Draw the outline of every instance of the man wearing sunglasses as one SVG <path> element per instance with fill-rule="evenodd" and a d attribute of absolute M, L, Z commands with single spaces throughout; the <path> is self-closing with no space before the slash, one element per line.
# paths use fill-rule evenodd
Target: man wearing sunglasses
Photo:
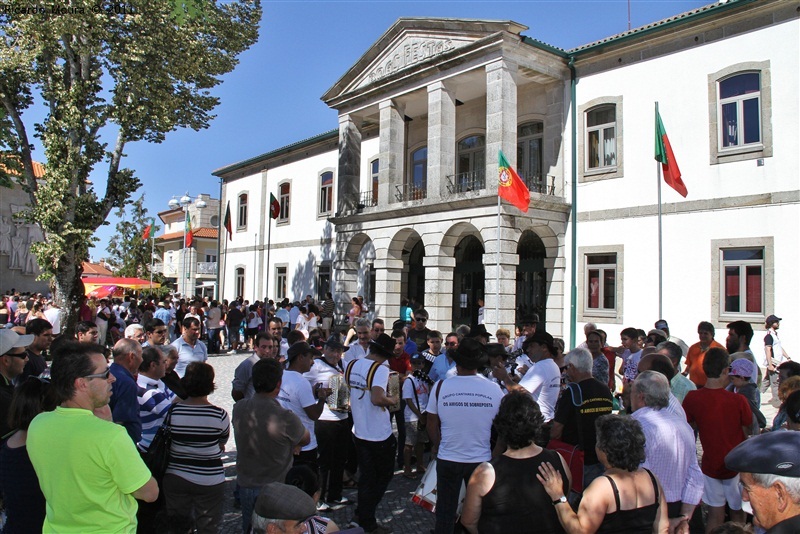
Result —
<path fill-rule="evenodd" d="M 408 333 L 408 338 L 416 344 L 416 353 L 421 353 L 428 348 L 427 339 L 430 331 L 427 327 L 429 316 L 428 312 L 424 309 L 420 308 L 414 312 L 414 326 Z"/>
<path fill-rule="evenodd" d="M 124 428 L 95 416 L 93 411 L 108 404 L 115 377 L 111 374 L 101 346 L 68 341 L 59 347 L 51 365 L 51 384 L 63 402 L 54 411 L 41 413 L 31 422 L 28 433 L 27 447 L 31 462 L 37 472 L 41 489 L 47 502 L 47 515 L 42 529 L 46 532 L 131 532 L 136 530 L 137 498 L 150 503 L 157 499 L 159 488 Z"/>
<path fill-rule="evenodd" d="M 14 390 L 13 380 L 21 375 L 28 358 L 25 350 L 34 340 L 34 335 L 20 335 L 12 330 L 2 329 L 0 333 L 0 438 L 2 438 L 12 430 L 9 426 L 7 421 Z"/>

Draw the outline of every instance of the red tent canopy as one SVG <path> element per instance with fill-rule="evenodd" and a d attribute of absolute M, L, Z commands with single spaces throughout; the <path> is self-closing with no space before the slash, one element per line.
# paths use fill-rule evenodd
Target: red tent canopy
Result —
<path fill-rule="evenodd" d="M 149 289 L 151 285 L 150 281 L 137 278 L 113 277 L 84 277 L 82 280 L 85 287 L 85 291 L 87 295 L 102 286 L 117 286 L 118 288 L 139 290 L 144 289 Z M 151 287 L 156 288 L 160 287 L 159 283 L 153 282 Z"/>

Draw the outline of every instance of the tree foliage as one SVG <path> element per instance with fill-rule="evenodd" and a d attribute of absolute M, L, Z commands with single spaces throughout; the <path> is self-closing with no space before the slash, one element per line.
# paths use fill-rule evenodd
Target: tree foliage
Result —
<path fill-rule="evenodd" d="M 148 211 L 144 206 L 144 194 L 130 204 L 130 210 L 124 207 L 117 210 L 116 215 L 120 220 L 115 227 L 116 231 L 108 244 L 109 262 L 116 267 L 115 274 L 122 277 L 134 277 L 147 280 L 150 276 L 151 264 L 160 260 L 153 252 L 153 238 L 160 227 L 154 223 L 154 219 L 146 215 Z M 143 239 L 144 228 L 153 223 L 150 233 L 150 238 L 146 240 Z M 163 275 L 154 272 L 153 282 L 163 282 Z"/>
<path fill-rule="evenodd" d="M 45 239 L 32 247 L 44 275 L 53 281 L 56 299 L 65 311 L 67 332 L 71 331 L 82 290 L 80 280 L 82 260 L 87 259 L 95 230 L 104 223 L 112 210 L 123 208 L 141 184 L 132 169 L 123 166 L 124 147 L 132 141 L 162 142 L 168 132 L 187 127 L 198 130 L 208 127 L 219 99 L 209 92 L 238 64 L 237 56 L 256 42 L 261 11 L 260 0 L 237 0 L 220 4 L 213 0 L 176 1 L 174 6 L 160 0 L 129 0 L 118 12 L 95 0 L 70 0 L 67 12 L 59 12 L 60 4 L 33 5 L 23 0 L 4 0 L 0 16 L 0 109 L 0 181 L 17 180 L 29 194 L 30 206 L 26 218 L 41 225 Z M 44 149 L 45 175 L 38 183 L 33 174 L 33 136 L 39 139 Z M 27 122 L 25 114 L 37 98 L 48 109 L 42 123 Z M 96 170 L 105 182 L 105 192 L 101 197 L 92 186 L 88 175 Z M 107 144 L 109 132 L 114 140 Z"/>

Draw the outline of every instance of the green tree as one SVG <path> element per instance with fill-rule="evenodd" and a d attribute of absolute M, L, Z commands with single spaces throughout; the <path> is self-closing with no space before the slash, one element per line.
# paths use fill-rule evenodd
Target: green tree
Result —
<path fill-rule="evenodd" d="M 115 215 L 121 220 L 117 223 L 115 235 L 110 239 L 107 247 L 110 263 L 116 266 L 116 275 L 123 277 L 134 277 L 148 280 L 150 276 L 150 268 L 152 263 L 160 260 L 153 252 L 153 239 L 160 226 L 156 225 L 153 218 L 147 216 L 148 211 L 144 206 L 144 194 L 130 204 L 130 218 L 125 207 L 119 208 Z M 142 239 L 144 230 L 151 222 L 150 238 L 146 240 Z M 163 282 L 163 275 L 154 272 L 153 282 Z"/>
<path fill-rule="evenodd" d="M 25 216 L 42 226 L 44 241 L 32 247 L 45 278 L 50 278 L 56 300 L 65 312 L 63 326 L 68 334 L 73 330 L 83 289 L 80 279 L 82 262 L 86 259 L 96 231 L 113 209 L 123 208 L 141 184 L 132 169 L 122 166 L 125 145 L 135 141 L 162 142 L 167 133 L 186 126 L 197 131 L 208 127 L 219 99 L 210 92 L 238 63 L 237 56 L 256 42 L 261 11 L 260 0 L 235 0 L 218 3 L 214 0 L 175 1 L 175 7 L 160 0 L 128 0 L 118 14 L 103 7 L 111 4 L 88 0 L 70 0 L 68 13 L 56 12 L 61 4 L 31 4 L 24 0 L 3 0 L 0 12 L 0 107 L 5 112 L 0 118 L 0 181 L 17 180 L 29 194 L 31 205 Z M 37 183 L 33 173 L 32 135 L 41 141 L 46 162 L 45 178 Z M 42 123 L 26 121 L 25 112 L 37 97 L 48 110 Z M 104 195 L 98 196 L 88 178 L 93 171 L 99 172 L 106 185 Z M 109 133 L 115 139 L 109 143 L 103 141 Z"/>

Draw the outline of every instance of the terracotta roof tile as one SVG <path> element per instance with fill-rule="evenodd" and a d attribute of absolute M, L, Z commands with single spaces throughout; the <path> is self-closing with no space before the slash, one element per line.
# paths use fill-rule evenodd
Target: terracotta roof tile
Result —
<path fill-rule="evenodd" d="M 218 228 L 200 227 L 193 229 L 193 234 L 195 238 L 201 238 L 218 239 Z M 173 232 L 156 237 L 158 241 L 165 241 L 183 238 L 184 233 L 182 231 L 178 232 Z"/>
<path fill-rule="evenodd" d="M 113 276 L 114 273 L 103 265 L 98 263 L 87 262 L 83 262 L 83 272 L 85 275 L 106 276 Z"/>

